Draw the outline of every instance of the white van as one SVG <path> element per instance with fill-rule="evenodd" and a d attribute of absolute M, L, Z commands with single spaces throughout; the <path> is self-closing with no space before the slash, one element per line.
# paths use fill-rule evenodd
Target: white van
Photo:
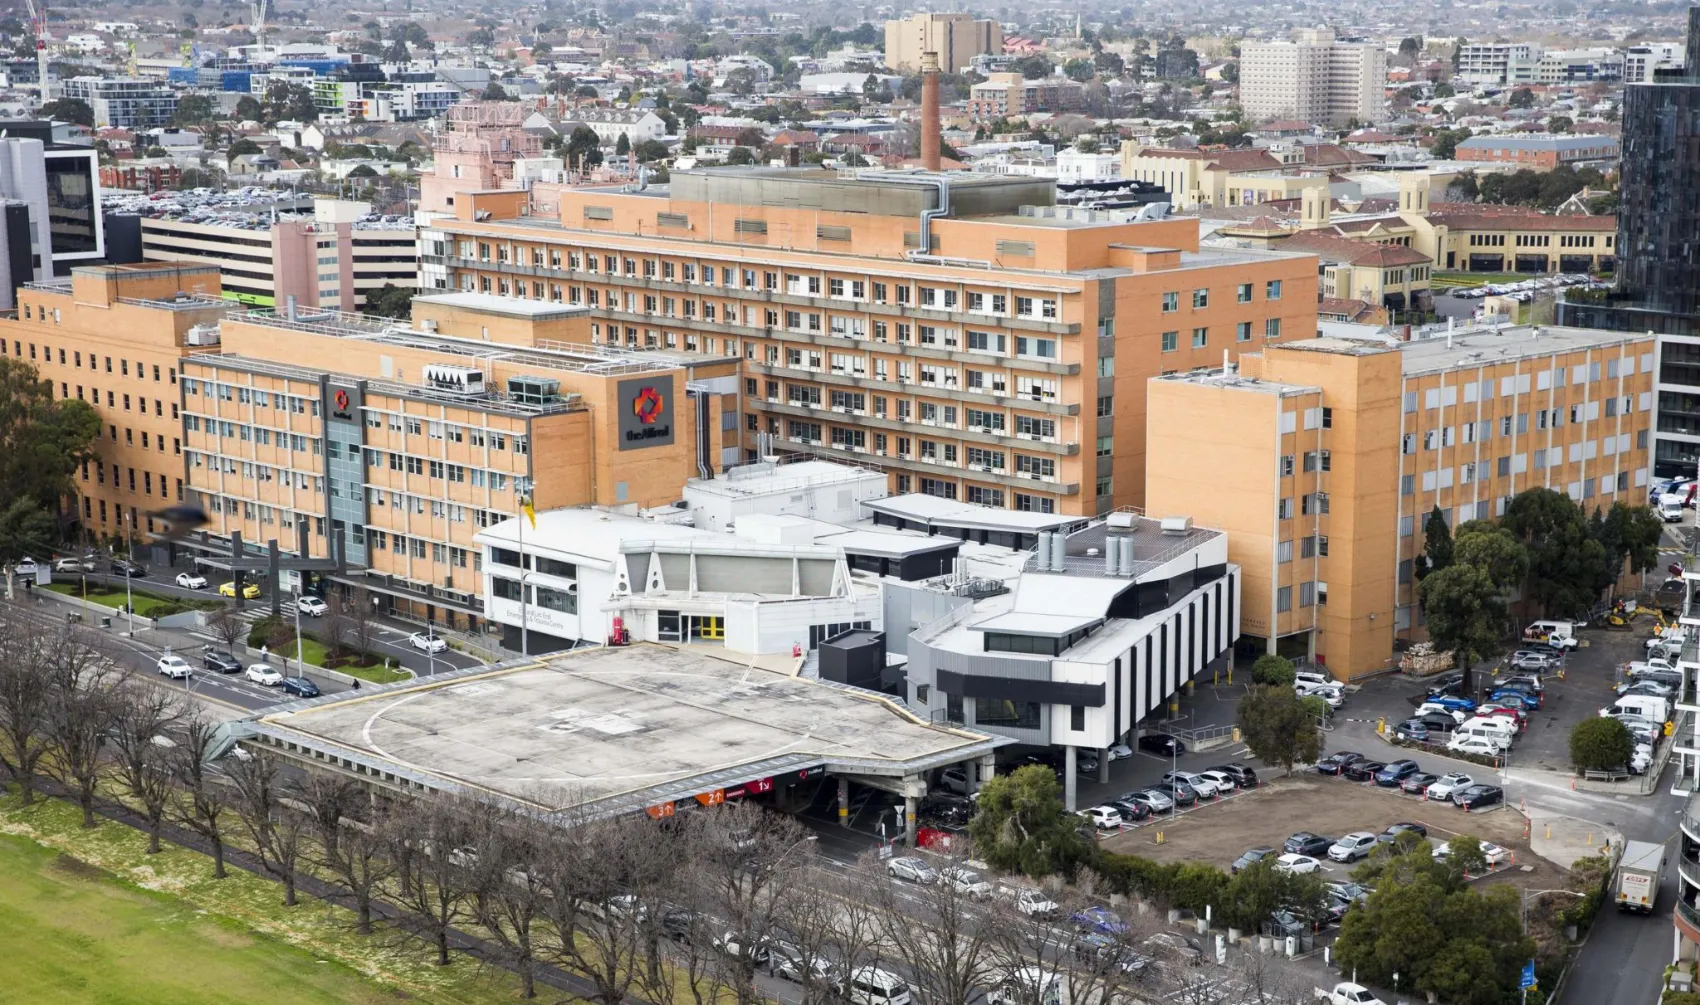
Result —
<path fill-rule="evenodd" d="M 1620 714 L 1626 714 L 1640 717 L 1655 723 L 1662 723 L 1668 720 L 1671 709 L 1669 699 L 1652 695 L 1626 695 L 1620 697 L 1613 705 L 1601 710 L 1600 715 L 1604 717 Z"/>
<path fill-rule="evenodd" d="M 1575 624 L 1571 621 L 1540 620 L 1532 623 L 1524 630 L 1523 637 L 1529 641 L 1539 641 L 1568 650 L 1577 648 L 1580 644 L 1575 634 Z"/>
<path fill-rule="evenodd" d="M 1507 750 L 1511 747 L 1515 731 L 1501 720 L 1479 719 L 1470 720 L 1460 725 L 1454 732 L 1454 739 L 1481 739 L 1494 744 L 1501 750 Z"/>
<path fill-rule="evenodd" d="M 909 987 L 903 979 L 887 971 L 871 966 L 864 966 L 852 970 L 845 983 L 843 997 L 853 1005 L 911 1005 L 911 995 Z"/>
<path fill-rule="evenodd" d="M 1065 1005 L 1066 989 L 1055 972 L 1036 966 L 1023 966 L 1017 968 L 986 994 L 987 1005 L 1023 1005 L 1035 1002 L 1045 1005 Z"/>
<path fill-rule="evenodd" d="M 1665 523 L 1680 523 L 1683 518 L 1683 506 L 1682 497 L 1673 493 L 1667 493 L 1661 497 L 1658 503 L 1658 511 Z"/>

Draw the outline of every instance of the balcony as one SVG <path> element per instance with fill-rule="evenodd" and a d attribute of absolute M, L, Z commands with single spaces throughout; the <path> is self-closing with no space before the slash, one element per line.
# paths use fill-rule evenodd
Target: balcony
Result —
<path fill-rule="evenodd" d="M 1676 903 L 1676 908 L 1673 918 L 1676 929 L 1682 937 L 1691 943 L 1700 945 L 1700 908 L 1695 907 L 1679 896 Z"/>
<path fill-rule="evenodd" d="M 1685 834 L 1696 844 L 1700 844 L 1700 804 L 1700 797 L 1691 797 L 1685 804 L 1679 816 L 1680 825 Z M 1696 882 L 1695 886 L 1700 886 L 1700 882 Z"/>

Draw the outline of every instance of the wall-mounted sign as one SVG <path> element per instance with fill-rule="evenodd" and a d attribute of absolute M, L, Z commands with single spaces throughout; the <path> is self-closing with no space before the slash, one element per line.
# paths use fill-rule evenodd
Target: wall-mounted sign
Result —
<path fill-rule="evenodd" d="M 624 450 L 672 444 L 674 440 L 674 380 L 671 374 L 653 377 L 620 381 L 617 388 L 616 408 L 618 413 L 619 450 Z"/>

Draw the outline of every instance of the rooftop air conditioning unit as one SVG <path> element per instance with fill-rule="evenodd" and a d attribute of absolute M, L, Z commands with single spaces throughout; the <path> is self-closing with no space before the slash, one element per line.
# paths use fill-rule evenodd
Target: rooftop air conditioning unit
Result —
<path fill-rule="evenodd" d="M 1178 536 L 1188 534 L 1192 528 L 1192 517 L 1163 517 L 1160 523 L 1161 532 L 1166 535 Z"/>
<path fill-rule="evenodd" d="M 422 379 L 426 386 L 442 391 L 471 396 L 485 393 L 484 373 L 481 369 L 439 364 L 426 364 L 422 370 Z"/>
<path fill-rule="evenodd" d="M 1132 531 L 1138 526 L 1135 514 L 1128 512 L 1111 512 L 1106 519 L 1106 523 L 1109 528 L 1114 529 Z"/>

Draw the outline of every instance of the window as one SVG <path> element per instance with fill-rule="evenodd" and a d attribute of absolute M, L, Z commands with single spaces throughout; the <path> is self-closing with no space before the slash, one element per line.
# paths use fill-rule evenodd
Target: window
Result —
<path fill-rule="evenodd" d="M 1076 731 L 1084 731 L 1086 727 L 1086 711 L 1084 706 L 1078 705 L 1072 705 L 1070 708 L 1070 729 Z"/>
<path fill-rule="evenodd" d="M 1192 304 L 1194 309 L 1205 309 L 1208 305 L 1208 297 L 1209 293 L 1208 289 L 1198 289 L 1193 291 L 1192 298 Z"/>
<path fill-rule="evenodd" d="M 1242 304 L 1251 302 L 1253 294 L 1253 284 L 1249 283 L 1243 283 L 1238 285 L 1237 290 L 1237 302 Z"/>
<path fill-rule="evenodd" d="M 1266 282 L 1265 287 L 1265 295 L 1267 300 L 1277 300 L 1281 299 L 1282 291 L 1282 282 L 1279 280 L 1271 280 Z"/>
<path fill-rule="evenodd" d="M 1277 547 L 1277 563 L 1290 563 L 1293 558 L 1293 542 L 1289 540 L 1279 541 Z M 1309 550 L 1312 539 L 1308 537 L 1304 539 L 1306 550 L 1305 557 L 1309 557 Z"/>
<path fill-rule="evenodd" d="M 1284 613 L 1292 610 L 1292 588 L 1289 586 L 1283 586 L 1278 588 L 1276 596 L 1276 607 L 1278 613 Z"/>
<path fill-rule="evenodd" d="M 1096 410 L 1097 417 L 1108 417 L 1113 415 L 1113 395 L 1107 395 L 1097 397 Z"/>
<path fill-rule="evenodd" d="M 1178 346 L 1178 331 L 1168 331 L 1161 334 L 1161 351 L 1166 352 L 1172 352 L 1177 350 Z"/>
<path fill-rule="evenodd" d="M 1281 318 L 1269 318 L 1265 320 L 1265 330 L 1264 337 L 1267 339 L 1275 339 L 1280 337 L 1281 333 Z"/>
<path fill-rule="evenodd" d="M 1252 337 L 1252 322 L 1240 322 L 1236 324 L 1236 341 L 1241 342 L 1250 341 Z"/>
<path fill-rule="evenodd" d="M 1193 328 L 1192 335 L 1192 347 L 1196 349 L 1207 347 L 1208 341 L 1208 329 L 1204 327 Z"/>

